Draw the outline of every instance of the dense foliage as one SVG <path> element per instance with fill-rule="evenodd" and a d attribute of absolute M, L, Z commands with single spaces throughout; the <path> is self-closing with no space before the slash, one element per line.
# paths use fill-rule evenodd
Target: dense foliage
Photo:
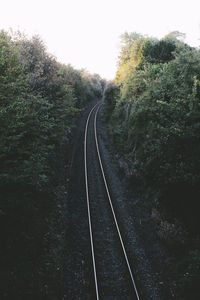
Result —
<path fill-rule="evenodd" d="M 0 163 L 1 167 L 0 174 L 0 222 L 2 231 L 1 238 L 1 299 L 22 298 L 28 295 L 34 299 L 38 298 L 47 292 L 41 279 L 41 274 L 44 270 L 44 266 L 39 266 L 41 256 L 48 252 L 59 249 L 61 238 L 57 240 L 58 245 L 51 246 L 52 238 L 56 241 L 57 237 L 49 237 L 55 229 L 54 219 L 58 218 L 59 213 L 58 206 L 64 205 L 62 201 L 66 191 L 66 182 L 67 178 L 66 167 L 69 161 L 67 149 L 71 132 L 74 125 L 75 118 L 80 111 L 90 101 L 101 96 L 105 82 L 97 75 L 91 75 L 84 70 L 78 71 L 71 66 L 58 63 L 54 57 L 48 54 L 42 41 L 36 36 L 30 40 L 22 35 L 12 36 L 1 30 L 0 35 Z M 48 276 L 55 276 L 56 270 L 56 263 L 52 261 L 57 259 L 55 253 L 49 259 L 55 269 L 53 274 Z M 63 197 L 55 195 L 55 191 Z M 48 281 L 44 274 L 44 282 Z M 65 226 L 60 222 L 60 227 Z"/>
<path fill-rule="evenodd" d="M 82 107 L 87 101 L 101 96 L 102 88 L 100 80 L 97 76 L 93 77 L 83 71 L 74 70 L 71 66 L 60 65 L 52 56 L 47 53 L 43 44 L 38 37 L 34 37 L 30 40 L 24 38 L 14 41 L 5 33 L 1 31 L 0 40 L 0 61 L 1 65 L 0 74 L 1 119 L 1 124 L 0 128 L 1 132 L 1 184 L 26 184 L 39 186 L 48 181 L 48 159 L 51 152 L 60 145 L 61 139 L 64 135 L 72 126 L 72 120 L 76 112 L 78 112 L 77 107 Z"/>
<path fill-rule="evenodd" d="M 112 139 L 117 151 L 129 164 L 132 169 L 132 183 L 142 180 L 149 191 L 152 205 L 168 214 L 168 218 L 178 218 L 192 234 L 199 235 L 200 181 L 200 60 L 200 51 L 190 47 L 178 39 L 178 33 L 174 32 L 160 40 L 145 37 L 135 33 L 125 33 L 122 37 L 122 45 L 115 82 L 108 85 L 104 93 L 105 111 L 105 117 L 108 122 Z M 194 251 L 200 258 L 200 252 Z M 196 271 L 195 276 L 200 273 Z"/>

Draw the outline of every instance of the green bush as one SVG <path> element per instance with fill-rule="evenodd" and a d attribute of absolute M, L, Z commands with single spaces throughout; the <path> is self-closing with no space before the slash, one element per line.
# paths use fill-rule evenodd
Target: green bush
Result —
<path fill-rule="evenodd" d="M 42 41 L 37 36 L 30 39 L 20 36 L 14 38 L 4 31 L 0 31 L 0 166 L 0 203 L 1 251 L 0 255 L 1 267 L 1 284 L 0 288 L 3 299 L 10 299 L 14 297 L 22 299 L 43 299 L 44 287 L 49 279 L 54 288 L 48 287 L 52 294 L 48 299 L 61 298 L 60 292 L 62 283 L 60 279 L 63 274 L 57 271 L 56 261 L 61 260 L 54 254 L 64 252 L 61 236 L 67 231 L 66 224 L 66 193 L 67 167 L 69 163 L 69 154 L 67 150 L 70 144 L 71 133 L 75 123 L 75 119 L 80 111 L 92 100 L 103 95 L 104 81 L 96 75 L 91 75 L 84 71 L 78 71 L 71 67 L 58 63 L 55 58 L 48 54 Z M 46 265 L 47 259 L 51 261 L 52 275 Z M 51 256 L 47 258 L 50 252 Z"/>
<path fill-rule="evenodd" d="M 118 85 L 109 87 L 105 94 L 105 115 L 109 123 L 110 130 L 116 149 L 134 165 L 134 175 L 142 180 L 155 196 L 157 205 L 167 208 L 173 215 L 195 230 L 199 224 L 198 212 L 200 205 L 199 200 L 200 192 L 200 114 L 200 55 L 199 50 L 191 48 L 178 40 L 169 38 L 159 41 L 138 36 L 132 38 L 130 33 L 130 37 L 125 39 L 119 59 L 116 81 Z M 115 96 L 112 91 L 120 89 Z M 139 53 L 135 50 L 140 46 Z M 124 76 L 124 68 L 126 68 L 126 75 Z"/>

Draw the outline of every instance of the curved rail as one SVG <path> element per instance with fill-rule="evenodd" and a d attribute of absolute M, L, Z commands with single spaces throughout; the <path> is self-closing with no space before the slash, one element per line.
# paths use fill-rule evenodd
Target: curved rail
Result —
<path fill-rule="evenodd" d="M 119 227 L 116 216 L 114 210 L 108 186 L 105 175 L 101 158 L 99 149 L 99 145 L 97 135 L 97 116 L 99 109 L 100 108 L 102 104 L 101 104 L 96 111 L 95 115 L 94 126 L 95 137 L 96 145 L 99 161 L 102 174 L 106 190 L 110 205 L 116 228 L 117 230 L 121 245 L 124 255 L 129 272 L 134 289 L 137 299 L 138 300 L 140 300 L 139 296 L 135 282 L 133 275 L 128 258 L 125 248 L 124 244 Z"/>
<path fill-rule="evenodd" d="M 94 247 L 92 228 L 91 216 L 90 209 L 89 193 L 88 184 L 87 158 L 87 138 L 88 126 L 90 118 L 92 113 L 95 109 L 98 105 L 98 107 L 95 114 L 94 123 L 94 130 L 96 146 L 99 162 L 103 178 L 104 183 L 109 201 L 112 213 L 119 238 L 125 259 L 129 272 L 129 273 L 131 280 L 135 293 L 137 300 L 140 300 L 139 296 L 133 275 L 128 258 L 125 248 L 117 220 L 114 210 L 109 190 L 104 171 L 100 153 L 99 149 L 99 145 L 97 135 L 97 115 L 102 104 L 97 103 L 91 110 L 88 116 L 85 129 L 84 150 L 85 173 L 86 195 L 87 200 L 88 220 L 89 226 L 90 240 L 92 256 L 93 268 L 94 277 L 96 294 L 96 299 L 99 300 L 99 293 L 97 275 L 95 258 Z"/>
<path fill-rule="evenodd" d="M 87 202 L 88 220 L 89 226 L 90 240 L 92 256 L 93 268 L 94 277 L 96 294 L 96 299 L 99 300 L 99 295 L 97 277 L 96 266 L 94 250 L 94 244 L 93 239 L 92 226 L 90 210 L 89 192 L 88 185 L 88 181 L 87 162 L 87 134 L 89 121 L 92 113 L 98 104 L 96 104 L 91 110 L 88 116 L 85 129 L 84 148 L 84 155 L 85 171 L 85 175 L 86 193 Z"/>

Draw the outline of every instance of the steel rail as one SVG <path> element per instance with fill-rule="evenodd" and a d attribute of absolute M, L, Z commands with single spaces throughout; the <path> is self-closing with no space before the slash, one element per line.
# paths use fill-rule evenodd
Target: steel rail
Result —
<path fill-rule="evenodd" d="M 107 181 L 105 175 L 102 162 L 100 153 L 99 149 L 99 145 L 97 135 L 97 115 L 102 104 L 100 104 L 97 109 L 95 114 L 94 125 L 95 139 L 97 152 L 99 160 L 99 162 L 103 178 L 106 190 L 110 205 L 114 220 L 115 224 L 117 230 L 121 245 L 124 255 L 127 265 L 131 279 L 134 289 L 137 299 L 138 300 L 140 300 L 135 281 L 133 275 L 128 258 L 125 248 L 121 233 L 119 227 L 116 216 L 114 210 L 110 194 L 108 187 Z"/>
<path fill-rule="evenodd" d="M 95 285 L 96 297 L 97 300 L 99 300 L 99 296 L 98 285 L 97 276 L 95 259 L 94 246 L 92 228 L 92 224 L 91 220 L 90 207 L 89 193 L 88 182 L 87 160 L 87 138 L 88 126 L 91 115 L 94 110 L 98 104 L 98 102 L 91 110 L 88 116 L 85 129 L 84 148 L 84 155 L 85 173 L 85 179 L 86 193 L 87 203 L 88 219 L 90 238 L 91 249 L 92 255 L 93 269 Z"/>

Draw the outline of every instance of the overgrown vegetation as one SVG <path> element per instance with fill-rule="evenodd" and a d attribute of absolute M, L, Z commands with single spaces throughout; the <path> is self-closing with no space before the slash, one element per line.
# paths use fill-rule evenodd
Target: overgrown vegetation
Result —
<path fill-rule="evenodd" d="M 200 202 L 200 84 L 200 50 L 190 47 L 181 40 L 179 32 L 174 32 L 160 40 L 142 36 L 136 33 L 125 33 L 122 37 L 122 44 L 115 81 L 108 84 L 104 94 L 104 101 L 105 105 L 104 112 L 109 128 L 111 136 L 117 152 L 127 161 L 132 170 L 132 184 L 142 180 L 149 192 L 151 205 L 161 211 L 169 220 L 179 220 L 190 234 L 191 238 L 190 245 L 183 250 L 184 261 L 179 269 L 180 280 L 182 288 L 185 292 L 181 299 L 197 299 L 198 282 L 200 278 L 200 270 L 198 246 L 200 222 L 199 216 Z M 196 240 L 192 244 L 191 240 Z"/>
<path fill-rule="evenodd" d="M 0 163 L 1 167 L 0 174 L 0 199 L 1 249 L 0 259 L 1 263 L 1 286 L 0 291 L 1 299 L 45 299 L 62 299 L 62 270 L 60 263 L 64 249 L 62 244 L 66 233 L 66 195 L 67 165 L 69 161 L 68 150 L 71 132 L 77 115 L 90 101 L 101 97 L 105 82 L 97 75 L 91 75 L 83 70 L 79 71 L 68 65 L 64 65 L 56 61 L 54 57 L 48 54 L 42 41 L 36 36 L 30 40 L 22 35 L 12 36 L 0 30 Z"/>

